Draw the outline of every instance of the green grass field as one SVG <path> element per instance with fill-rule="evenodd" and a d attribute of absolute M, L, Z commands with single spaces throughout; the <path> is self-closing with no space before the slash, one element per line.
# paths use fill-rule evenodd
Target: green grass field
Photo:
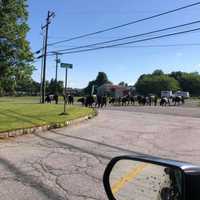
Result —
<path fill-rule="evenodd" d="M 57 104 L 38 104 L 39 100 L 38 97 L 2 97 L 0 100 L 0 132 L 2 132 L 19 129 L 23 128 L 27 128 L 37 126 L 50 124 L 55 123 L 62 123 L 68 120 L 72 120 L 89 114 L 93 114 L 95 112 L 91 109 L 78 106 L 67 106 L 67 115 L 60 115 L 63 111 L 63 105 L 61 104 L 55 105 Z"/>

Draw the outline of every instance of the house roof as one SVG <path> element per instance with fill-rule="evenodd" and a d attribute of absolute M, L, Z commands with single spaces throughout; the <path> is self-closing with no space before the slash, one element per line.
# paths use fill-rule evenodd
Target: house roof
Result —
<path fill-rule="evenodd" d="M 123 86 L 119 85 L 115 85 L 107 83 L 102 85 L 98 88 L 104 88 L 104 87 L 112 89 L 119 89 L 128 90 L 128 87 Z"/>

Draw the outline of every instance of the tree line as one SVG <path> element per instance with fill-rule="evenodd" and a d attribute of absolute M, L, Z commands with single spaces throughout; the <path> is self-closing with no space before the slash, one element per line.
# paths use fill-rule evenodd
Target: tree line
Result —
<path fill-rule="evenodd" d="M 191 96 L 200 96 L 200 74 L 197 72 L 192 72 L 190 73 L 179 71 L 172 72 L 168 74 L 165 74 L 162 70 L 158 69 L 153 72 L 154 73 L 148 74 L 144 74 L 139 77 L 134 86 L 136 88 L 136 92 L 134 93 L 141 95 L 146 95 L 153 94 L 159 96 L 160 96 L 162 90 L 163 91 L 170 91 L 168 90 L 175 92 L 181 90 L 179 91 L 184 91 L 189 92 Z M 97 92 L 97 88 L 102 85 L 105 84 L 112 84 L 112 83 L 108 78 L 107 74 L 104 72 L 99 72 L 96 78 L 88 83 L 88 85 L 83 91 L 85 92 L 82 94 L 87 94 L 87 95 L 91 94 L 92 90 L 94 90 L 93 93 L 96 94 Z M 121 81 L 118 85 L 126 87 L 128 87 L 128 83 L 124 82 L 126 81 Z"/>
<path fill-rule="evenodd" d="M 170 74 L 166 74 L 161 70 L 156 70 L 151 74 L 144 74 L 140 76 L 135 85 L 137 93 L 144 94 L 142 95 L 147 95 L 150 93 L 157 94 L 155 95 L 160 95 L 161 91 L 171 90 L 175 92 L 179 90 L 183 91 L 190 92 L 190 95 L 195 96 L 200 96 L 200 75 L 198 72 L 194 72 L 190 73 L 178 71 L 169 73 Z"/>
<path fill-rule="evenodd" d="M 28 81 L 24 81 L 19 84 L 17 84 L 16 89 L 12 95 L 22 96 L 23 95 L 39 96 L 40 92 L 41 84 L 39 82 L 32 80 Z M 56 81 L 55 79 L 51 79 L 49 82 L 48 79 L 45 83 L 46 87 L 46 94 L 55 94 L 62 95 L 64 90 L 64 85 L 63 81 Z"/>

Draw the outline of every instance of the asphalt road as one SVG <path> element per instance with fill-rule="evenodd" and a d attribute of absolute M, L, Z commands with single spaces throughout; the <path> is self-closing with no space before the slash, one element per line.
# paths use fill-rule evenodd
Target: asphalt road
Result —
<path fill-rule="evenodd" d="M 33 135 L 29 135 L 6 141 L 0 142 L 0 199 L 5 200 L 44 200 L 48 199 L 53 200 L 60 200 L 64 199 L 75 200 L 81 200 L 106 199 L 102 183 L 102 177 L 104 169 L 109 160 L 116 155 L 145 153 L 146 154 L 193 162 L 200 165 L 200 109 L 196 108 L 176 108 L 172 107 L 168 108 L 150 108 L 128 107 L 126 108 L 109 108 L 104 110 L 100 110 L 99 116 L 93 119 L 75 126 Z"/>

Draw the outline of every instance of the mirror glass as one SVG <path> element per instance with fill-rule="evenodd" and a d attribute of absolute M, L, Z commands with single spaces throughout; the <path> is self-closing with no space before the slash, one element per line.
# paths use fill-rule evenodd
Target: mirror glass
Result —
<path fill-rule="evenodd" d="M 141 162 L 132 160 L 121 160 L 116 163 L 111 172 L 109 179 L 112 192 L 116 200 L 180 200 L 182 192 L 182 175 L 181 170 L 175 168 L 171 168 L 164 166 L 162 166 L 145 162 Z"/>

